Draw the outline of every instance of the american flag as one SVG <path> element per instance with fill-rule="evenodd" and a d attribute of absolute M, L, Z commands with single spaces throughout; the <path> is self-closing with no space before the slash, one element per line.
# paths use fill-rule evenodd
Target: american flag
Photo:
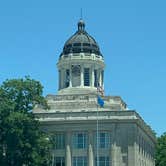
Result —
<path fill-rule="evenodd" d="M 104 96 L 104 88 L 103 90 L 102 86 L 97 86 L 97 93 L 98 93 L 102 96 Z"/>

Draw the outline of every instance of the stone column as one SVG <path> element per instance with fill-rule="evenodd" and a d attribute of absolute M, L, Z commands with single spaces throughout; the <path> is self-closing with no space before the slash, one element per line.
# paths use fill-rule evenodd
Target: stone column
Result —
<path fill-rule="evenodd" d="M 115 123 L 113 126 L 112 124 L 112 128 L 111 143 L 111 158 L 110 156 L 111 160 L 111 166 L 120 166 L 118 164 L 118 160 L 120 160 L 118 155 L 117 142 L 116 144 L 117 140 L 118 137 L 120 137 L 116 134 L 117 126 Z"/>
<path fill-rule="evenodd" d="M 139 156 L 136 156 L 136 130 L 131 129 L 131 130 L 128 131 L 128 166 L 137 166 L 136 162 L 136 158 Z"/>
<path fill-rule="evenodd" d="M 91 70 L 91 86 L 94 87 L 94 67 L 92 67 Z"/>
<path fill-rule="evenodd" d="M 59 90 L 61 89 L 61 84 L 62 76 L 61 75 L 62 73 L 60 69 L 58 70 L 59 78 L 59 83 L 58 81 L 59 85 L 58 91 Z"/>
<path fill-rule="evenodd" d="M 139 157 L 138 159 L 139 153 L 139 140 L 138 129 L 136 135 L 135 149 L 135 156 L 136 162 L 135 160 L 135 165 L 139 165 Z"/>
<path fill-rule="evenodd" d="M 111 160 L 112 164 L 110 165 L 115 166 L 117 166 L 117 159 L 116 161 L 117 157 L 116 150 L 117 152 L 116 148 L 116 144 L 114 143 L 113 142 L 111 149 Z"/>
<path fill-rule="evenodd" d="M 67 132 L 66 143 L 66 164 L 64 165 L 69 166 L 71 166 L 71 151 L 70 144 L 71 140 L 70 142 L 71 138 L 71 133 L 69 132 Z"/>
<path fill-rule="evenodd" d="M 81 87 L 85 86 L 84 85 L 84 68 L 82 64 L 81 65 Z"/>
<path fill-rule="evenodd" d="M 129 145 L 128 148 L 128 166 L 136 166 L 135 163 L 135 151 L 134 146 Z"/>
<path fill-rule="evenodd" d="M 69 87 L 72 87 L 72 67 L 70 65 L 69 70 L 69 74 L 70 72 L 69 77 Z"/>
<path fill-rule="evenodd" d="M 62 90 L 65 86 L 65 70 L 63 68 L 61 71 L 61 88 Z"/>
<path fill-rule="evenodd" d="M 99 70 L 99 83 L 101 87 L 102 85 L 102 81 L 101 74 L 101 70 Z"/>
<path fill-rule="evenodd" d="M 92 131 L 89 131 L 89 139 L 88 152 L 88 165 L 90 166 L 94 166 L 94 157 L 92 144 L 93 142 L 93 135 Z"/>
<path fill-rule="evenodd" d="M 104 90 L 104 70 L 100 71 L 102 72 L 102 87 Z"/>

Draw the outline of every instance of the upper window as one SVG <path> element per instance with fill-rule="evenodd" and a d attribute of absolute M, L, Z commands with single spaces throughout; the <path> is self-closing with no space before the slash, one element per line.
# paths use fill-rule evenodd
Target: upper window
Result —
<path fill-rule="evenodd" d="M 58 133 L 57 135 L 56 133 L 55 140 L 55 148 L 58 149 L 64 149 L 65 147 L 65 134 L 63 133 Z"/>
<path fill-rule="evenodd" d="M 95 140 L 96 144 L 96 148 L 97 148 L 97 144 L 98 144 L 98 148 L 109 148 L 110 146 L 110 133 L 106 132 L 100 132 L 96 133 L 96 139 Z M 98 136 L 98 141 L 97 139 Z"/>
<path fill-rule="evenodd" d="M 81 66 L 79 65 L 72 65 L 72 87 L 75 87 L 80 86 L 81 82 L 81 77 L 80 76 L 81 70 Z"/>
<path fill-rule="evenodd" d="M 96 157 L 95 160 L 95 166 L 110 166 L 110 164 L 109 157 L 107 156 L 98 156 L 100 157 Z"/>
<path fill-rule="evenodd" d="M 87 147 L 87 133 L 83 132 L 77 132 L 73 134 L 73 139 L 72 137 L 73 141 L 73 148 L 79 149 L 83 149 Z"/>
<path fill-rule="evenodd" d="M 73 166 L 87 166 L 87 157 L 81 156 L 77 157 L 73 157 Z"/>
<path fill-rule="evenodd" d="M 89 86 L 90 84 L 90 77 L 89 68 L 84 68 L 84 86 Z"/>
<path fill-rule="evenodd" d="M 72 65 L 72 76 L 80 76 L 81 69 L 80 65 Z"/>
<path fill-rule="evenodd" d="M 81 43 L 74 43 L 73 46 L 81 46 Z"/>
<path fill-rule="evenodd" d="M 90 44 L 88 43 L 83 43 L 83 46 L 90 46 Z"/>
<path fill-rule="evenodd" d="M 98 85 L 97 70 L 95 68 L 94 73 L 94 86 L 97 87 Z"/>
<path fill-rule="evenodd" d="M 70 79 L 70 70 L 68 68 L 66 71 L 66 79 L 65 86 L 66 88 L 69 87 Z"/>

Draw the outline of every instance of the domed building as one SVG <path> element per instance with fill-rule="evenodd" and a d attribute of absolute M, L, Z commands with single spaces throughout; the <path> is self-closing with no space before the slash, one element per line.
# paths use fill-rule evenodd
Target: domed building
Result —
<path fill-rule="evenodd" d="M 154 152 L 156 140 L 155 136 L 152 130 L 144 121 L 136 111 L 132 110 L 128 110 L 126 104 L 120 96 L 104 96 L 104 58 L 97 43 L 94 38 L 87 33 L 85 29 L 85 24 L 83 20 L 78 21 L 78 29 L 75 34 L 70 37 L 66 42 L 61 53 L 57 64 L 59 75 L 59 88 L 56 95 L 47 95 L 46 98 L 50 107 L 48 111 L 39 106 L 39 105 L 32 111 L 41 123 L 41 128 L 45 131 L 51 133 L 55 136 L 55 146 L 53 150 L 53 165 L 56 166 L 154 166 Z"/>

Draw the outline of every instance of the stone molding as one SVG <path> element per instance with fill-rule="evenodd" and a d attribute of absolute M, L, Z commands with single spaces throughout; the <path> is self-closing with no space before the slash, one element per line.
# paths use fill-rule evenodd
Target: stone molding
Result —
<path fill-rule="evenodd" d="M 47 112 L 39 113 L 35 112 L 35 115 L 40 122 L 45 124 L 46 123 L 69 123 L 86 123 L 95 122 L 97 118 L 97 116 L 96 111 L 89 111 L 85 112 L 66 112 L 48 113 Z M 99 122 L 101 119 L 103 123 L 131 123 L 135 124 L 134 123 L 141 127 L 149 136 L 153 141 L 155 144 L 156 140 L 155 135 L 154 135 L 152 130 L 143 120 L 136 111 L 101 111 L 99 110 L 98 114 L 98 118 Z"/>

